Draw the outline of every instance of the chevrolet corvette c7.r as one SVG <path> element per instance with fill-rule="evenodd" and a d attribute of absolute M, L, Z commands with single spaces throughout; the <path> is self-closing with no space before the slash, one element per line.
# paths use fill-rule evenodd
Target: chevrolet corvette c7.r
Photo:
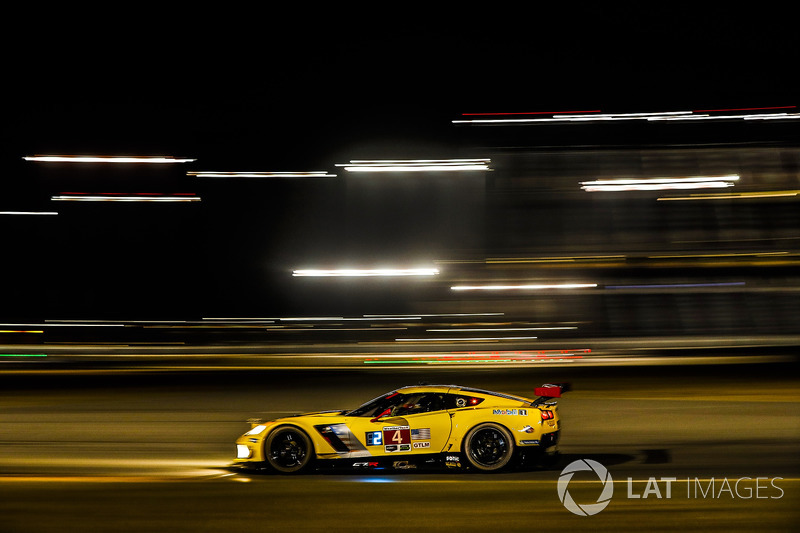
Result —
<path fill-rule="evenodd" d="M 237 456 L 232 466 L 262 469 L 289 474 L 327 466 L 375 469 L 399 469 L 429 466 L 467 469 L 482 472 L 498 471 L 533 459 L 539 462 L 551 461 L 556 456 L 560 429 L 560 420 L 556 403 L 562 392 L 568 390 L 566 383 L 535 388 L 536 399 L 453 385 L 423 385 L 403 387 L 386 393 L 352 410 L 324 411 L 284 417 L 266 422 L 252 421 L 250 429 L 236 441 Z"/>

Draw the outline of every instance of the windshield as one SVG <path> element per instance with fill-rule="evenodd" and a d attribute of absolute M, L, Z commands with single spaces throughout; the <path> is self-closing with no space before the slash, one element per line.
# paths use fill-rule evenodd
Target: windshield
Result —
<path fill-rule="evenodd" d="M 405 397 L 406 396 L 396 391 L 394 391 L 383 395 L 366 403 L 354 410 L 346 414 L 346 416 L 365 416 L 376 417 L 388 409 L 395 407 L 402 402 Z"/>

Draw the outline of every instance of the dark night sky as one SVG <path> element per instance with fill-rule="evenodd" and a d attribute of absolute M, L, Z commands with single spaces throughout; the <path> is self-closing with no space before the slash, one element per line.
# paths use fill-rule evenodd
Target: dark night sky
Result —
<path fill-rule="evenodd" d="M 478 10 L 435 16 L 425 12 L 367 13 L 290 9 L 227 13 L 172 10 L 102 11 L 100 20 L 69 11 L 19 21 L 26 26 L 23 38 L 6 36 L 7 86 L 24 105 L 19 108 L 31 142 L 84 141 L 112 140 L 163 143 L 183 137 L 187 150 L 227 141 L 237 134 L 274 135 L 275 127 L 304 119 L 327 136 L 362 125 L 357 118 L 371 122 L 376 116 L 394 126 L 408 122 L 410 110 L 420 117 L 439 112 L 446 117 L 462 111 L 557 110 L 572 106 L 655 108 L 742 100 L 791 90 L 792 56 L 797 40 L 790 11 L 684 10 L 653 6 L 637 10 L 577 6 L 573 9 Z M 292 131 L 308 132 L 308 122 Z"/>
<path fill-rule="evenodd" d="M 423 11 L 369 12 L 289 8 L 226 12 L 170 9 L 102 10 L 99 19 L 69 10 L 20 17 L 22 36 L 4 36 L 7 99 L 4 144 L 23 151 L 115 149 L 184 152 L 194 157 L 220 157 L 228 164 L 258 150 L 258 161 L 279 166 L 297 155 L 326 161 L 329 144 L 350 146 L 379 135 L 415 137 L 438 125 L 446 134 L 449 119 L 463 111 L 544 111 L 583 108 L 611 110 L 665 110 L 677 107 L 784 105 L 782 99 L 793 95 L 792 56 L 797 47 L 791 10 L 686 9 L 648 6 L 637 10 L 576 6 L 572 8 L 481 9 L 439 14 Z"/>
<path fill-rule="evenodd" d="M 794 79 L 797 45 L 793 14 L 785 10 L 737 11 L 737 7 L 701 10 L 600 8 L 472 10 L 436 15 L 409 7 L 393 12 L 319 10 L 311 7 L 225 11 L 137 7 L 136 11 L 118 8 L 94 12 L 23 13 L 13 21 L 21 32 L 3 36 L 5 106 L 2 127 L 2 172 L 5 193 L 0 198 L 0 209 L 48 207 L 45 200 L 67 179 L 25 164 L 20 157 L 36 153 L 161 154 L 197 158 L 196 170 L 333 170 L 333 164 L 361 157 L 436 157 L 457 143 L 450 121 L 462 112 L 553 111 L 571 109 L 631 111 L 797 104 Z M 187 303 L 217 301 L 224 310 L 263 296 L 251 287 L 276 254 L 285 254 L 293 234 L 313 235 L 324 251 L 331 229 L 318 217 L 331 216 L 337 189 L 329 184 L 312 193 L 290 184 L 271 185 L 268 217 L 245 183 L 217 193 L 206 213 L 166 214 L 123 206 L 111 214 L 106 206 L 81 206 L 80 215 L 59 222 L 2 220 L 5 243 L 4 277 L 10 284 L 5 298 L 28 315 L 66 316 L 76 309 L 130 311 L 121 301 L 146 307 L 155 289 L 167 289 Z M 107 177 L 71 174 L 72 184 L 107 188 Z M 319 220 L 303 220 L 299 230 L 285 231 L 299 220 L 297 205 Z M 117 187 L 129 180 L 163 180 L 163 176 L 119 176 Z M 189 186 L 181 168 L 170 178 L 174 187 Z M 33 304 L 30 296 L 45 293 L 45 303 Z M 260 218 L 243 214 L 247 209 L 261 210 Z"/>

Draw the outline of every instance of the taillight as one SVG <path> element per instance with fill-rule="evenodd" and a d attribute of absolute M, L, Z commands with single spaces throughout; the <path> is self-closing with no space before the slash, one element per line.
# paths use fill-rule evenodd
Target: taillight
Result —
<path fill-rule="evenodd" d="M 542 420 L 546 420 L 553 419 L 554 415 L 553 411 L 547 410 L 541 410 L 541 416 Z"/>

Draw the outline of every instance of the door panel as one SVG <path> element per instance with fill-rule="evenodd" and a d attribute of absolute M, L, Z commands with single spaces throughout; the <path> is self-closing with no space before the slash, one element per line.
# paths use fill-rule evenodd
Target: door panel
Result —
<path fill-rule="evenodd" d="M 371 456 L 416 455 L 441 452 L 448 440 L 451 429 L 451 416 L 445 409 L 445 392 L 436 392 L 421 391 L 417 392 L 392 394 L 363 410 L 362 416 L 347 417 L 346 422 L 352 433 L 366 448 Z"/>
<path fill-rule="evenodd" d="M 448 440 L 451 429 L 450 415 L 444 411 L 428 413 L 423 413 L 402 417 L 388 417 L 373 421 L 365 417 L 347 417 L 346 422 L 352 433 L 366 448 L 371 456 L 381 456 L 434 453 L 441 452 Z"/>

